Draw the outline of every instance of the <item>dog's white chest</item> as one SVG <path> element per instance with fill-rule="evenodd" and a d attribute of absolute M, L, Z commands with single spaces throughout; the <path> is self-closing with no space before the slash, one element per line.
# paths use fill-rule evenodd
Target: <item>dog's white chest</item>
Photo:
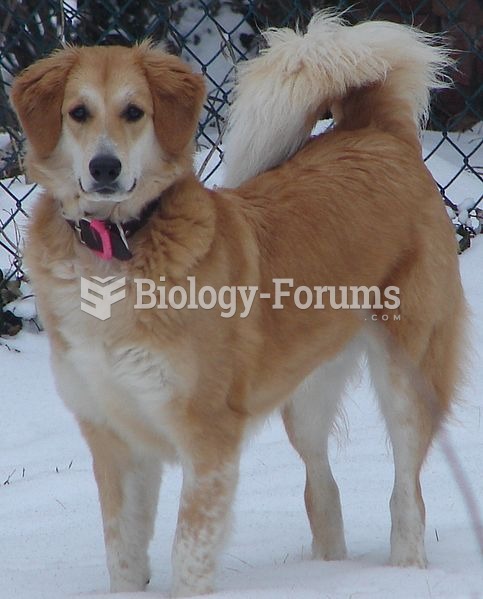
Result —
<path fill-rule="evenodd" d="M 57 358 L 55 368 L 61 396 L 78 418 L 100 424 L 107 424 L 112 428 L 121 432 L 132 429 L 144 428 L 156 433 L 163 433 L 165 428 L 164 408 L 172 397 L 177 386 L 176 376 L 167 358 L 161 353 L 155 353 L 141 347 L 130 345 L 109 349 L 98 339 L 89 343 L 85 339 L 73 345 L 66 355 Z"/>
<path fill-rule="evenodd" d="M 123 338 L 122 330 L 114 336 L 111 327 L 122 327 L 122 316 L 102 322 L 80 310 L 80 286 L 74 279 L 57 298 L 56 313 L 60 321 L 59 331 L 68 342 L 69 348 L 65 353 L 52 356 L 60 396 L 79 418 L 101 424 L 107 423 L 114 428 L 117 421 L 127 426 L 147 426 L 158 429 L 162 426 L 163 408 L 171 398 L 178 384 L 174 369 L 163 351 L 153 351 L 130 340 L 128 335 L 124 335 L 123 343 L 118 340 Z M 115 344 L 111 341 L 114 337 L 119 337 Z"/>

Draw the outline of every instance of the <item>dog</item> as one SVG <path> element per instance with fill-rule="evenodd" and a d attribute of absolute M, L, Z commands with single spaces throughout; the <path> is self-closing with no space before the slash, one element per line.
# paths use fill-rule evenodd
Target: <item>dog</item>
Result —
<path fill-rule="evenodd" d="M 372 21 L 351 27 L 334 13 L 315 14 L 305 34 L 285 28 L 266 32 L 267 49 L 241 67 L 226 142 L 226 187 L 206 189 L 193 173 L 194 136 L 205 93 L 203 79 L 180 60 L 144 41 L 133 47 L 67 47 L 33 64 L 14 80 L 11 98 L 28 140 L 27 164 L 30 177 L 44 188 L 30 219 L 25 258 L 51 348 L 57 391 L 74 414 L 91 451 L 101 505 L 111 591 L 141 591 L 149 581 L 148 545 L 152 536 L 163 463 L 178 459 L 184 474 L 173 554 L 173 596 L 187 596 L 213 591 L 216 561 L 226 536 L 237 479 L 241 444 L 252 427 L 276 409 L 281 411 L 289 439 L 305 463 L 307 472 L 305 498 L 315 558 L 336 561 L 346 556 L 339 492 L 328 461 L 327 444 L 346 382 L 365 353 L 394 452 L 395 480 L 391 501 L 391 565 L 425 567 L 424 508 L 418 475 L 434 436 L 450 411 L 458 380 L 465 312 L 454 234 L 436 185 L 421 158 L 420 129 L 428 110 L 429 89 L 443 85 L 449 54 L 425 34 L 403 25 Z M 136 309 L 136 279 L 161 281 L 164 292 L 186 292 L 193 279 L 199 287 L 259 289 L 248 314 L 239 304 L 230 319 L 215 309 Z M 81 309 L 82 280 L 125 280 L 125 298 L 112 304 L 110 318 L 99 319 Z M 399 302 L 341 309 L 344 288 L 397 291 Z M 330 110 L 335 126 L 311 138 L 314 124 Z M 319 304 L 334 289 L 330 302 L 310 308 L 302 301 L 315 288 Z M 279 285 L 279 299 L 273 300 L 274 284 Z"/>

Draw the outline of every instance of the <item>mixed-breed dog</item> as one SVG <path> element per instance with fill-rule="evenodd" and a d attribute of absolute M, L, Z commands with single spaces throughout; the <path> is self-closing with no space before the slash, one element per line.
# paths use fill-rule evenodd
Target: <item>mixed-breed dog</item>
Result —
<path fill-rule="evenodd" d="M 58 393 L 75 415 L 91 451 L 101 505 L 111 591 L 142 591 L 150 579 L 148 548 L 153 532 L 163 463 L 179 460 L 184 475 L 172 557 L 174 597 L 211 592 L 216 562 L 227 534 L 242 442 L 255 423 L 279 408 L 290 440 L 305 463 L 307 472 L 305 496 L 315 558 L 338 561 L 346 556 L 339 492 L 328 461 L 327 444 L 347 382 L 365 354 L 394 451 L 395 481 L 391 501 L 391 565 L 425 567 L 424 506 L 418 477 L 429 447 L 451 406 L 458 378 L 465 313 L 454 235 L 436 185 L 421 158 L 420 129 L 427 115 L 430 89 L 446 85 L 445 71 L 451 61 L 441 44 L 416 29 L 385 22 L 369 22 L 350 27 L 337 14 L 316 13 L 304 34 L 286 28 L 266 32 L 267 48 L 240 67 L 225 145 L 226 187 L 208 190 L 193 175 L 194 136 L 205 93 L 204 81 L 181 60 L 146 42 L 132 47 L 67 47 L 32 65 L 15 79 L 11 98 L 28 140 L 28 175 L 44 188 L 30 220 L 25 256 L 49 342 Z M 270 302 L 256 300 L 248 317 L 221 318 L 218 310 L 133 310 L 135 278 L 158 280 L 162 276 L 168 289 L 195 276 L 198 286 L 255 285 L 262 291 L 270 290 L 274 278 L 290 277 L 299 286 L 399 288 L 397 319 L 384 306 L 368 310 L 300 309 L 287 297 L 281 310 L 272 309 Z M 126 277 L 126 298 L 112 306 L 112 316 L 103 322 L 80 310 L 80 277 Z M 336 123 L 330 131 L 311 137 L 314 124 L 330 110 Z"/>

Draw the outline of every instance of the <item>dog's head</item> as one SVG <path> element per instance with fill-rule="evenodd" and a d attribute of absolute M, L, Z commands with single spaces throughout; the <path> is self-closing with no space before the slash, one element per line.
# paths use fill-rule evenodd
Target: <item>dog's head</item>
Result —
<path fill-rule="evenodd" d="M 143 204 L 153 199 L 190 168 L 194 135 L 204 96 L 204 84 L 201 76 L 193 73 L 181 60 L 153 47 L 148 42 L 132 48 L 116 47 L 69 47 L 35 63 L 18 76 L 14 81 L 11 98 L 29 142 L 27 161 L 31 177 L 60 200 L 69 216 L 74 218 L 83 213 L 124 217 L 135 215 Z"/>

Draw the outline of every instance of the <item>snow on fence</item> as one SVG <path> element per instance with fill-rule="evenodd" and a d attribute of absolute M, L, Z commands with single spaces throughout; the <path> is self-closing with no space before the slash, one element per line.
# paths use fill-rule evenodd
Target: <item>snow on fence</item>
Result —
<path fill-rule="evenodd" d="M 23 172 L 23 137 L 14 113 L 8 103 L 9 89 L 13 76 L 38 58 L 47 54 L 65 42 L 77 44 L 129 44 L 148 36 L 157 41 L 163 41 L 168 50 L 180 55 L 205 76 L 209 90 L 197 137 L 201 153 L 200 176 L 209 181 L 222 163 L 222 135 L 237 63 L 256 54 L 260 40 L 259 32 L 269 26 L 304 25 L 315 9 L 331 6 L 347 10 L 346 16 L 352 23 L 364 19 L 386 19 L 413 24 L 431 32 L 445 32 L 458 60 L 458 69 L 452 74 L 454 86 L 435 95 L 424 145 L 425 160 L 435 175 L 444 200 L 454 221 L 462 251 L 470 245 L 471 238 L 482 230 L 483 210 L 479 208 L 483 178 L 483 111 L 482 100 L 483 50 L 478 25 L 483 16 L 483 11 L 478 0 L 371 0 L 355 4 L 350 0 L 239 0 L 193 1 L 187 0 L 138 2 L 133 0 L 18 0 L 0 3 L 0 308 L 14 298 L 22 278 L 21 233 L 36 187 L 25 182 Z"/>

